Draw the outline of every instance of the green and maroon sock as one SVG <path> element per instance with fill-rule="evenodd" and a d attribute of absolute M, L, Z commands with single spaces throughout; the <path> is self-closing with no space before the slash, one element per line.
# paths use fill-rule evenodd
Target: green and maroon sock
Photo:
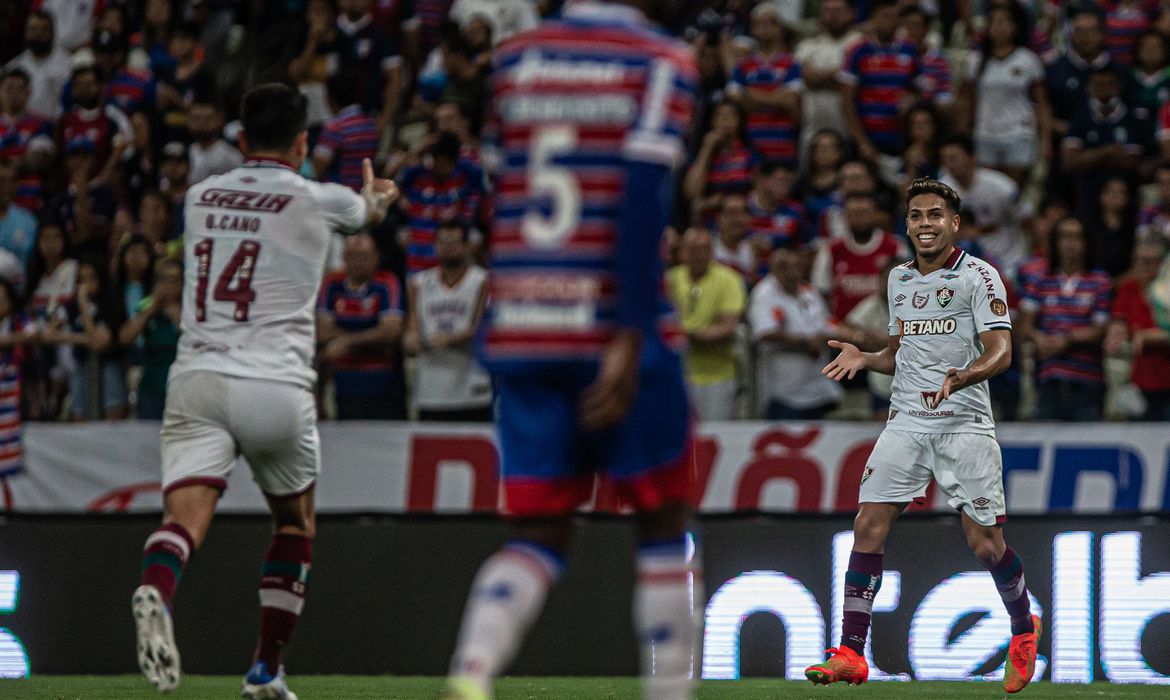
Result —
<path fill-rule="evenodd" d="M 169 609 L 183 570 L 194 549 L 194 543 L 188 531 L 177 523 L 166 523 L 156 530 L 147 538 L 144 549 L 141 584 L 154 586 L 160 593 Z"/>
<path fill-rule="evenodd" d="M 280 667 L 282 651 L 290 639 L 304 604 L 312 556 L 312 539 L 297 535 L 279 533 L 274 535 L 263 565 L 259 593 L 261 608 L 259 639 L 254 661 L 264 661 L 269 673 L 276 674 Z"/>

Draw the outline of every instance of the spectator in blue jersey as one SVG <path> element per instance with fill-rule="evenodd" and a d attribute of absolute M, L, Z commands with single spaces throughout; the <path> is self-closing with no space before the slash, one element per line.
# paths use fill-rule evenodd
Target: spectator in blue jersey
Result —
<path fill-rule="evenodd" d="M 339 420 L 399 420 L 405 418 L 405 401 L 399 344 L 402 333 L 403 301 L 399 282 L 392 274 L 378 271 L 378 254 L 376 245 L 371 235 L 360 233 L 347 239 L 343 255 L 344 269 L 326 278 L 322 285 L 317 318 L 317 339 L 320 347 L 319 360 L 332 374 Z"/>
<path fill-rule="evenodd" d="M 846 143 L 840 133 L 830 129 L 823 129 L 812 136 L 808 148 L 808 155 L 803 172 L 794 186 L 793 195 L 799 201 L 803 202 L 807 210 L 809 223 L 815 226 L 820 222 L 823 212 L 836 203 L 835 194 L 839 186 L 840 169 L 846 157 Z"/>
<path fill-rule="evenodd" d="M 92 179 L 89 175 L 92 169 L 95 148 L 93 142 L 83 137 L 78 137 L 67 143 L 65 167 L 68 178 L 65 188 L 48 204 L 47 215 L 67 232 L 73 245 L 73 251 L 79 255 L 89 254 L 102 259 L 108 257 L 110 232 L 117 209 L 117 199 L 114 190 L 99 179 Z"/>
<path fill-rule="evenodd" d="M 798 161 L 800 121 L 802 117 L 801 94 L 803 87 L 800 68 L 786 44 L 785 30 L 776 7 L 769 3 L 760 3 L 751 12 L 751 34 L 756 43 L 756 51 L 735 67 L 727 89 L 728 96 L 742 107 L 746 114 L 746 131 L 751 146 L 765 158 L 781 162 L 794 169 Z"/>
<path fill-rule="evenodd" d="M 191 185 L 197 184 L 206 178 L 228 172 L 242 164 L 244 160 L 243 155 L 223 137 L 224 116 L 221 107 L 217 103 L 201 97 L 190 105 L 188 116 L 188 130 L 193 140 L 189 149 L 190 168 L 189 181 Z"/>
<path fill-rule="evenodd" d="M 897 39 L 898 13 L 895 0 L 875 0 L 871 5 L 870 24 L 873 36 L 850 49 L 838 78 L 842 85 L 842 108 L 850 133 L 862 158 L 882 165 L 883 172 L 890 176 L 898 171 L 897 161 L 903 151 L 901 116 L 916 97 L 915 85 L 921 71 L 917 48 L 908 42 Z"/>
<path fill-rule="evenodd" d="M 213 99 L 215 91 L 215 76 L 204 60 L 199 45 L 199 27 L 191 23 L 179 23 L 171 35 L 168 45 L 168 53 L 174 60 L 174 65 L 161 70 L 157 76 L 158 110 L 161 114 L 162 130 L 166 139 L 181 137 L 183 131 L 187 126 L 187 110 L 193 102 Z"/>
<path fill-rule="evenodd" d="M 398 181 L 401 192 L 400 205 L 408 220 L 409 234 L 407 246 L 407 272 L 413 273 L 432 267 L 436 264 L 434 245 L 435 234 L 440 222 L 451 219 L 474 221 L 484 194 L 484 178 L 481 170 L 459 157 L 461 145 L 457 135 L 441 132 L 424 157 L 424 163 L 407 169 Z"/>
<path fill-rule="evenodd" d="M 1031 278 L 1026 284 L 1021 302 L 1020 339 L 1034 344 L 1039 362 L 1036 419 L 1052 421 L 1098 421 L 1102 419 L 1105 390 L 1102 362 L 1102 344 L 1109 319 L 1112 283 L 1106 273 L 1094 270 L 1090 260 L 1089 242 L 1083 223 L 1069 216 L 1056 225 L 1050 247 L 1049 272 Z"/>
<path fill-rule="evenodd" d="M 95 63 L 104 78 L 106 100 L 126 113 L 147 108 L 153 109 L 156 104 L 156 82 L 149 70 L 140 70 L 131 68 L 127 65 L 128 45 L 125 37 L 105 31 L 98 31 L 94 36 L 91 44 Z"/>
<path fill-rule="evenodd" d="M 772 252 L 781 247 L 801 247 L 811 238 L 806 212 L 802 204 L 792 197 L 793 173 L 791 169 L 778 162 L 766 162 L 757 169 L 754 187 L 748 196 L 748 207 L 752 222 L 752 242 L 757 251 L 757 278 L 768 274 L 769 260 Z"/>
<path fill-rule="evenodd" d="M 351 72 L 357 77 L 358 100 L 364 111 L 376 115 L 376 124 L 380 133 L 390 126 L 398 112 L 404 65 L 399 47 L 386 32 L 374 24 L 372 12 L 372 0 L 339 0 L 338 5 L 340 12 L 336 22 L 337 30 L 330 53 L 336 55 L 336 68 L 328 73 Z"/>
<path fill-rule="evenodd" d="M 45 174 L 51 169 L 56 151 L 54 140 L 54 123 L 43 116 L 29 111 L 30 76 L 22 68 L 10 68 L 0 76 L 0 158 L 14 159 L 21 170 L 14 201 L 33 212 L 39 211 L 43 206 Z"/>
<path fill-rule="evenodd" d="M 951 68 L 948 58 L 937 48 L 931 46 L 927 38 L 932 18 L 918 3 L 901 7 L 899 14 L 901 28 L 905 36 L 917 49 L 920 66 L 920 73 L 917 83 L 921 98 L 934 106 L 944 114 L 950 115 L 956 97 L 953 89 Z"/>
<path fill-rule="evenodd" d="M 757 154 L 745 144 L 743 111 L 735 102 L 726 101 L 716 106 L 712 119 L 711 129 L 704 137 L 699 151 L 687 172 L 683 184 L 683 191 L 691 203 L 692 211 L 705 213 L 714 209 L 723 196 L 730 193 L 746 194 L 752 188 L 752 171 L 758 160 Z"/>
<path fill-rule="evenodd" d="M 36 243 L 37 221 L 32 213 L 14 202 L 18 176 L 18 163 L 11 159 L 0 159 L 0 247 L 11 253 L 19 260 L 21 268 L 26 268 Z"/>
<path fill-rule="evenodd" d="M 1131 179 L 1142 166 L 1144 150 L 1143 140 L 1147 130 L 1143 120 L 1122 100 L 1122 84 L 1115 71 L 1108 67 L 1093 69 L 1089 79 L 1089 100 L 1071 120 L 1067 136 L 1061 145 L 1065 171 L 1073 176 L 1079 211 L 1082 216 L 1091 217 L 1096 213 L 1100 191 L 1107 178 L 1116 175 Z"/>
<path fill-rule="evenodd" d="M 358 191 L 362 185 L 362 163 L 364 159 L 374 160 L 378 146 L 379 135 L 374 120 L 363 112 L 357 98 L 357 85 L 354 75 L 346 73 L 337 73 L 326 80 L 330 106 L 335 115 L 323 125 L 312 154 L 312 164 L 318 180 L 336 182 Z"/>

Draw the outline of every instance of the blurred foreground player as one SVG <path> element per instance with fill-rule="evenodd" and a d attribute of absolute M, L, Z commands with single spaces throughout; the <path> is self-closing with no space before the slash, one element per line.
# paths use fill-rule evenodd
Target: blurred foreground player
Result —
<path fill-rule="evenodd" d="M 313 488 L 320 465 L 312 362 L 315 343 L 314 311 L 331 232 L 352 232 L 382 220 L 397 191 L 389 180 L 375 180 L 368 160 L 361 194 L 343 186 L 307 181 L 297 173 L 307 153 L 306 99 L 291 87 L 268 83 L 246 93 L 240 106 L 244 130 L 239 140 L 249 158 L 242 166 L 193 186 L 186 196 L 185 275 L 178 356 L 170 371 L 162 431 L 163 524 L 146 540 L 141 584 L 131 602 L 137 627 L 138 659 L 143 673 L 161 691 L 173 690 L 179 682 L 180 666 L 169 610 L 184 565 L 203 541 L 235 459 L 242 453 L 270 506 L 275 530 L 262 570 L 259 593 L 261 607 L 259 644 L 243 686 L 243 698 L 296 698 L 287 687 L 279 660 L 304 603 L 315 526 Z"/>
<path fill-rule="evenodd" d="M 806 677 L 815 684 L 864 683 L 869 678 L 865 650 L 873 603 L 881 584 L 885 540 L 894 521 L 910 502 L 923 497 L 932 478 L 960 514 L 967 541 L 978 560 L 989 570 L 1010 618 L 1011 635 L 1004 682 L 1007 693 L 1020 692 L 1033 677 L 1041 619 L 1032 615 L 1020 557 L 1004 541 L 1001 524 L 1006 519 L 1000 446 L 996 442 L 987 379 L 1009 368 L 1011 357 L 1011 326 L 1003 283 L 993 266 L 955 247 L 961 200 L 952 188 L 933 179 L 913 181 L 908 191 L 907 229 L 916 252 L 916 259 L 894 268 L 888 277 L 889 339 L 887 349 L 863 354 L 854 344 L 828 341 L 842 352 L 822 371 L 832 379 L 850 378 L 863 369 L 894 375 L 890 416 L 862 474 L 852 550 L 846 575 L 841 647 L 828 650 L 829 660 L 806 669 Z"/>
<path fill-rule="evenodd" d="M 658 32 L 641 9 L 622 4 L 585 1 L 569 6 L 563 19 L 512 38 L 498 48 L 491 103 L 507 163 L 501 172 L 491 248 L 491 300 L 482 331 L 481 357 L 499 379 L 499 434 L 508 513 L 514 518 L 513 538 L 481 567 L 470 592 L 445 698 L 491 698 L 493 681 L 507 667 L 542 608 L 547 592 L 563 570 L 573 511 L 592 496 L 597 472 L 637 509 L 640 542 L 633 618 L 640 643 L 645 697 L 677 700 L 690 696 L 694 626 L 690 582 L 699 576 L 688 561 L 685 539 L 693 465 L 688 403 L 675 341 L 680 335 L 663 292 L 660 239 L 671 210 L 672 174 L 682 157 L 698 72 L 690 48 Z"/>

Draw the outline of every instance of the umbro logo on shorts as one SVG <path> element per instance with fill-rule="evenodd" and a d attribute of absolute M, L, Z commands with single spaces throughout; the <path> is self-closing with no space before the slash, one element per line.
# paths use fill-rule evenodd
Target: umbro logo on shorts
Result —
<path fill-rule="evenodd" d="M 977 510 L 987 510 L 991 502 L 991 500 L 985 497 L 980 497 L 971 501 Z"/>

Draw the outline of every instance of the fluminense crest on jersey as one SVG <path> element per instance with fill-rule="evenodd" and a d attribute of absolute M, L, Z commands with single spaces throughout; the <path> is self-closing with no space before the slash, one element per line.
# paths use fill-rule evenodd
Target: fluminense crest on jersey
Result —
<path fill-rule="evenodd" d="M 945 308 L 949 305 L 955 294 L 954 290 L 946 286 L 943 286 L 936 290 L 936 299 L 940 308 Z"/>

